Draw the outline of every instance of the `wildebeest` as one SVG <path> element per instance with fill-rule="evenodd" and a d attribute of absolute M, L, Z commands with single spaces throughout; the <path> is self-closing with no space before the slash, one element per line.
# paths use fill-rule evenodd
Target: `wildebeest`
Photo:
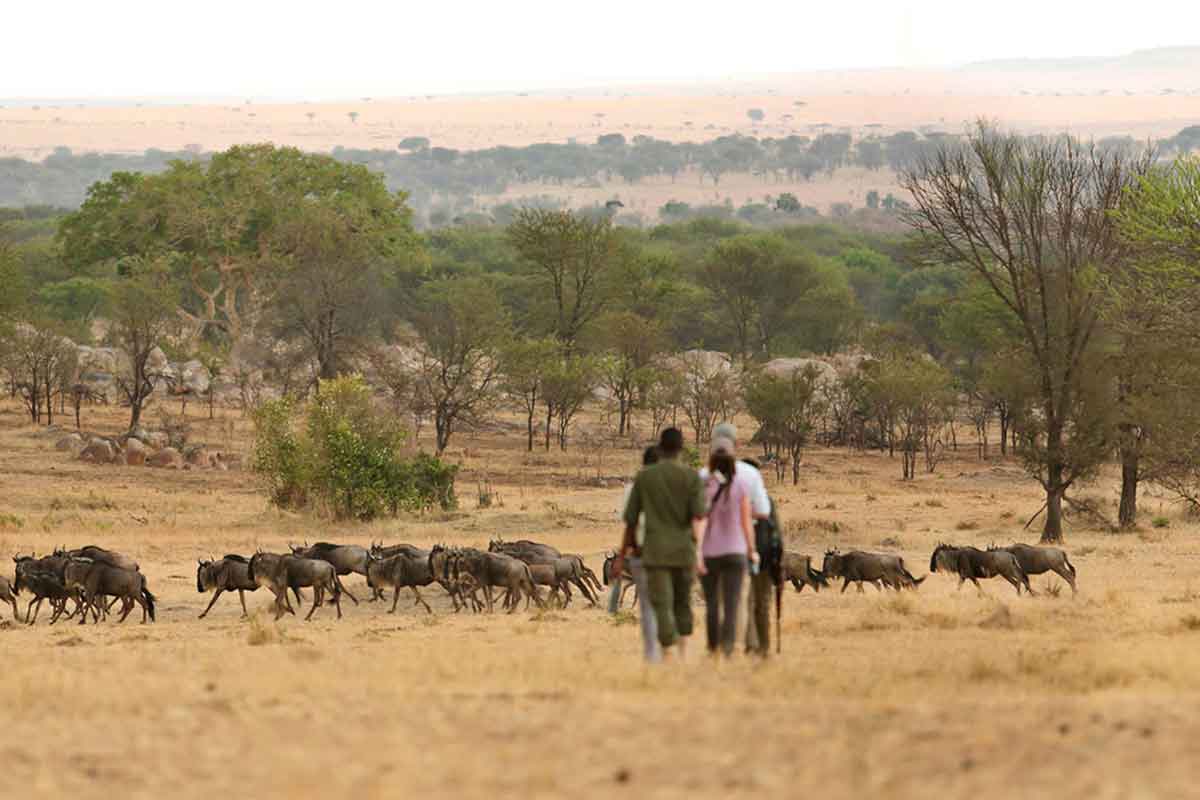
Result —
<path fill-rule="evenodd" d="M 92 545 L 72 550 L 61 548 L 55 551 L 54 555 L 70 558 L 81 558 L 88 559 L 94 562 L 105 564 L 121 569 L 136 572 L 140 570 L 138 563 L 130 557 L 120 553 Z"/>
<path fill-rule="evenodd" d="M 204 619 L 223 592 L 237 591 L 244 617 L 248 616 L 244 593 L 256 591 L 260 586 L 250 578 L 248 558 L 235 554 L 228 554 L 218 560 L 198 560 L 197 575 L 197 592 L 202 593 L 214 590 L 214 594 L 205 610 L 199 615 L 199 619 Z"/>
<path fill-rule="evenodd" d="M 959 577 L 959 590 L 966 580 L 970 580 L 982 592 L 978 579 L 983 578 L 1002 577 L 1012 585 L 1020 596 L 1022 586 L 1033 596 L 1027 576 L 1017 559 L 1012 553 L 1005 550 L 995 550 L 983 551 L 973 547 L 958 547 L 940 543 L 932 553 L 930 563 L 931 572 L 942 570 L 954 573 Z"/>
<path fill-rule="evenodd" d="M 880 583 L 893 589 L 911 588 L 916 589 L 926 578 L 917 579 L 907 569 L 901 556 L 851 551 L 843 554 L 835 549 L 826 552 L 822 572 L 828 578 L 835 578 L 839 577 L 843 579 L 842 594 L 846 590 L 851 582 L 856 582 L 859 593 L 863 591 L 862 584 L 867 581 L 881 591 Z"/>
<path fill-rule="evenodd" d="M 623 566 L 623 570 L 619 576 L 614 574 L 618 554 L 609 551 L 602 564 L 602 577 L 604 586 L 608 586 L 616 581 L 620 581 L 618 600 L 618 608 L 623 604 L 624 598 L 630 587 L 634 588 L 633 606 L 637 605 L 639 601 L 639 594 L 632 574 L 627 563 Z"/>
<path fill-rule="evenodd" d="M 122 613 L 117 622 L 124 622 L 134 605 L 141 605 L 143 612 L 142 624 L 156 620 L 155 596 L 149 591 L 145 576 L 138 572 L 116 567 L 106 563 L 93 562 L 87 567 L 83 582 L 85 604 L 81 616 L 81 625 L 86 619 L 86 607 L 91 606 L 95 614 L 104 615 L 105 611 L 104 596 L 111 596 L 122 601 Z M 74 560 L 75 564 L 84 564 L 83 560 Z"/>
<path fill-rule="evenodd" d="M 341 545 L 324 542 L 319 542 L 310 546 L 290 546 L 292 555 L 300 558 L 322 560 L 331 564 L 339 576 L 354 573 L 366 577 L 369 552 L 366 548 L 356 545 Z M 356 605 L 360 604 L 356 597 L 342 586 L 342 590 Z"/>
<path fill-rule="evenodd" d="M 1075 568 L 1070 562 L 1065 551 L 1057 548 L 1016 543 L 1006 548 L 996 548 L 1013 553 L 1026 576 L 1054 572 L 1066 581 L 1074 593 L 1077 593 Z"/>
<path fill-rule="evenodd" d="M 555 548 L 526 540 L 515 542 L 505 542 L 493 539 L 489 544 L 489 552 L 511 556 L 533 567 L 547 567 L 533 571 L 536 584 L 554 587 L 555 593 L 561 585 L 569 604 L 571 594 L 567 585 L 574 584 L 592 605 L 596 605 L 596 595 L 601 589 L 599 581 L 595 575 L 586 565 L 581 556 L 573 554 L 561 554 Z"/>
<path fill-rule="evenodd" d="M 6 576 L 0 575 L 0 601 L 7 602 L 11 604 L 13 611 L 13 617 L 15 621 L 21 622 L 18 608 L 17 599 L 18 591 L 10 580 Z"/>
<path fill-rule="evenodd" d="M 66 602 L 71 596 L 64 586 L 64 573 L 68 558 L 61 556 L 46 556 L 39 558 L 31 556 L 14 556 L 15 570 L 14 591 L 19 592 L 28 588 L 31 595 L 25 614 L 25 619 L 28 624 L 34 624 L 44 601 L 49 600 L 54 611 L 52 621 L 56 620 L 64 611 Z"/>
<path fill-rule="evenodd" d="M 801 592 L 805 586 L 809 586 L 815 591 L 819 592 L 821 588 L 828 588 L 828 582 L 824 573 L 813 569 L 811 565 L 811 557 L 790 551 L 784 551 L 782 559 L 782 579 L 791 582 L 797 592 Z"/>
<path fill-rule="evenodd" d="M 273 554 L 257 553 L 249 560 L 249 580 L 268 587 L 276 597 L 276 621 L 286 612 L 295 613 L 287 601 L 286 591 L 291 588 L 312 586 L 314 593 L 313 605 L 304 620 L 309 621 L 324 599 L 325 591 L 329 592 L 337 610 L 337 617 L 341 620 L 340 595 L 344 590 L 333 565 L 326 560 L 302 558 L 291 555 L 276 556 L 272 558 Z"/>
<path fill-rule="evenodd" d="M 274 584 L 271 579 L 280 561 L 285 555 L 265 552 L 260 550 L 249 560 L 253 563 L 257 557 L 259 566 L 258 575 L 248 568 L 247 577 L 257 586 L 265 587 L 275 595 L 277 602 L 280 598 Z M 299 587 L 294 585 L 286 587 L 283 593 L 282 601 L 287 611 L 294 614 L 294 610 L 287 596 L 286 589 L 290 587 L 299 605 L 305 601 Z"/>
<path fill-rule="evenodd" d="M 429 614 L 433 611 L 420 595 L 419 588 L 427 586 L 434 582 L 435 578 L 428 556 L 418 551 L 412 555 L 401 552 L 386 558 L 379 558 L 369 553 L 367 563 L 367 583 L 372 589 L 381 590 L 388 587 L 393 587 L 393 605 L 388 613 L 395 613 L 397 606 L 400 590 L 406 587 L 411 589 L 415 598 L 414 605 L 421 604 Z"/>
<path fill-rule="evenodd" d="M 562 553 L 552 546 L 527 540 L 519 540 L 512 542 L 506 542 L 500 539 L 489 540 L 488 552 L 501 553 L 519 558 L 518 553 L 523 553 L 531 557 L 540 557 L 540 563 L 546 563 L 562 557 Z M 525 557 L 520 560 L 525 560 L 529 563 Z"/>
<path fill-rule="evenodd" d="M 527 563 L 501 553 L 479 551 L 473 548 L 456 549 L 449 551 L 437 545 L 431 552 L 430 561 L 435 570 L 439 560 L 448 577 L 454 577 L 463 570 L 471 575 L 483 591 L 489 614 L 494 610 L 493 586 L 505 588 L 508 597 L 513 598 L 508 613 L 514 613 L 521 597 L 525 595 L 527 602 L 531 599 L 541 608 L 544 603 L 537 589 Z"/>
<path fill-rule="evenodd" d="M 552 595 L 556 597 L 560 589 L 564 595 L 564 607 L 569 605 L 572 597 L 570 589 L 571 583 L 576 586 L 592 606 L 596 605 L 596 598 L 584 577 L 577 557 L 562 557 L 550 563 L 528 563 L 531 574 L 536 584 L 551 587 Z"/>

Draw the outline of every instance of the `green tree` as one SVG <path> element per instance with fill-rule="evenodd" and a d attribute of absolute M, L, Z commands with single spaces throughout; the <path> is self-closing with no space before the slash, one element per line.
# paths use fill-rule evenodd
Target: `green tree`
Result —
<path fill-rule="evenodd" d="M 560 449 L 565 451 L 572 422 L 587 403 L 592 400 L 600 380 L 600 366 L 597 358 L 591 355 L 568 353 L 551 362 L 543 376 L 543 402 L 547 412 L 546 431 L 546 449 L 549 450 L 552 426 Z"/>
<path fill-rule="evenodd" d="M 543 401 L 543 394 L 547 375 L 552 372 L 559 353 L 558 343 L 549 338 L 537 339 L 515 337 L 509 344 L 503 357 L 504 369 L 500 388 L 518 403 L 526 418 L 527 440 L 527 452 L 533 452 L 535 430 L 535 421 L 537 412 Z"/>
<path fill-rule="evenodd" d="M 799 482 L 801 453 L 808 444 L 825 408 L 824 400 L 819 388 L 820 373 L 811 365 L 805 368 L 793 370 L 783 376 L 762 371 L 749 377 L 744 392 L 746 409 L 760 425 L 756 436 L 776 457 L 777 477 L 782 478 L 786 462 L 791 464 L 793 485 Z"/>
<path fill-rule="evenodd" d="M 903 478 L 908 481 L 915 478 L 917 458 L 923 452 L 926 470 L 933 473 L 944 448 L 942 437 L 946 425 L 952 418 L 955 394 L 950 374 L 936 362 L 915 352 L 898 352 L 879 361 L 871 374 L 870 385 L 876 404 L 888 407 L 888 417 L 893 421 L 895 442 L 901 453 Z"/>
<path fill-rule="evenodd" d="M 1095 379 L 1095 335 L 1104 298 L 1097 279 L 1127 255 L 1111 212 L 1120 208 L 1130 187 L 1148 170 L 1151 158 L 1104 150 L 1067 137 L 1033 140 L 1002 134 L 982 124 L 965 144 L 945 144 L 904 172 L 901 181 L 916 203 L 907 219 L 920 236 L 929 258 L 969 269 L 983 279 L 1018 319 L 1025 347 L 1039 376 L 1038 439 L 1024 450 L 1027 465 L 1046 491 L 1046 515 L 1042 541 L 1062 541 L 1062 501 L 1069 487 L 1094 472 L 1104 455 L 1096 446 L 1096 424 L 1084 415 L 1098 411 L 1089 383 Z"/>
<path fill-rule="evenodd" d="M 463 425 L 478 423 L 492 409 L 498 393 L 496 388 L 502 374 L 502 358 L 511 335 L 510 321 L 493 288 L 480 278 L 456 278 L 432 283 L 422 290 L 421 309 L 412 320 L 418 338 L 413 344 L 418 353 L 416 371 L 417 390 L 432 409 L 437 455 L 444 452 L 454 431 Z"/>
<path fill-rule="evenodd" d="M 612 277 L 625 255 L 616 232 L 607 216 L 592 219 L 569 212 L 525 208 L 520 211 L 508 231 L 510 240 L 535 277 L 534 286 L 535 296 L 548 298 L 550 305 L 545 315 L 550 323 L 544 327 L 569 351 L 574 350 L 585 327 L 606 309 L 613 295 Z"/>
<path fill-rule="evenodd" d="M 659 321 L 630 312 L 612 312 L 600 318 L 596 327 L 599 332 L 595 342 L 601 353 L 598 364 L 600 382 L 618 407 L 618 436 L 625 436 L 628 431 L 632 415 L 640 405 L 653 376 L 652 363 L 665 347 L 665 336 Z"/>
<path fill-rule="evenodd" d="M 130 408 L 129 431 L 139 426 L 143 409 L 162 377 L 150 360 L 156 349 L 167 343 L 168 338 L 178 327 L 177 311 L 179 302 L 179 291 L 170 279 L 166 265 L 162 260 L 134 257 L 121 260 L 119 276 L 110 282 L 106 317 L 110 320 L 109 339 L 121 352 L 123 361 L 115 376 L 117 386 Z"/>

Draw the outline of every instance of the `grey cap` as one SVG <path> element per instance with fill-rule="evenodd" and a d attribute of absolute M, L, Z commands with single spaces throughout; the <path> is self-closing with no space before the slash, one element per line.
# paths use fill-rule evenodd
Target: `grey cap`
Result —
<path fill-rule="evenodd" d="M 727 422 L 723 422 L 713 427 L 712 435 L 714 439 L 723 438 L 736 442 L 737 440 L 737 430 L 733 423 Z"/>
<path fill-rule="evenodd" d="M 723 452 L 731 456 L 735 455 L 735 444 L 733 439 L 722 436 L 717 436 L 712 439 L 710 446 L 710 452 L 714 454 Z"/>

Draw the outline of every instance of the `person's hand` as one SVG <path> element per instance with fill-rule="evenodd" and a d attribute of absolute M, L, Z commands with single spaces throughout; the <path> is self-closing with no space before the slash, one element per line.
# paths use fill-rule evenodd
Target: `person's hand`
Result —
<path fill-rule="evenodd" d="M 625 555 L 623 550 L 616 558 L 613 564 L 613 568 L 612 577 L 614 581 L 620 580 L 625 571 Z"/>
<path fill-rule="evenodd" d="M 703 576 L 707 574 L 707 569 L 703 557 L 697 558 L 696 570 L 698 575 Z"/>
<path fill-rule="evenodd" d="M 760 565 L 761 561 L 759 553 L 753 550 L 749 553 L 750 573 L 753 575 L 757 575 L 760 570 Z"/>

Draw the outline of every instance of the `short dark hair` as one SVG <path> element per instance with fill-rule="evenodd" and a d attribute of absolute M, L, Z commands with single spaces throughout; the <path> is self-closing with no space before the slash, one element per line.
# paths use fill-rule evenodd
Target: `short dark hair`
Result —
<path fill-rule="evenodd" d="M 657 446 L 649 446 L 643 451 L 642 466 L 648 466 L 657 463 L 659 459 L 659 451 Z"/>
<path fill-rule="evenodd" d="M 684 442 L 684 437 L 682 432 L 677 428 L 671 427 L 664 430 L 661 435 L 658 448 L 661 455 L 668 457 L 674 456 L 683 450 Z"/>

